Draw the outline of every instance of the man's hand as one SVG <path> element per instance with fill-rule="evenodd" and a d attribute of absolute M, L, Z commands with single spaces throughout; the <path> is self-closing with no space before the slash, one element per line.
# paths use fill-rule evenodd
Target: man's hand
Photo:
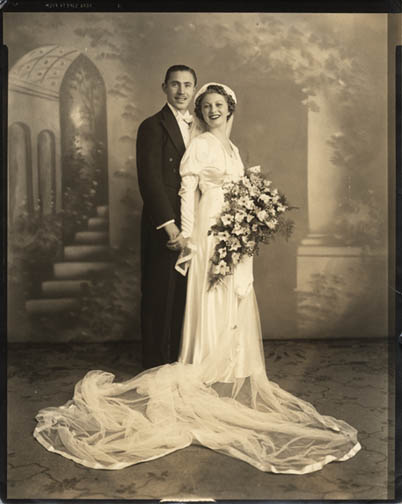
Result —
<path fill-rule="evenodd" d="M 163 229 L 165 230 L 168 235 L 170 241 L 174 240 L 180 233 L 180 231 L 179 229 L 174 222 L 169 222 L 171 223 L 166 224 Z"/>
<path fill-rule="evenodd" d="M 168 235 L 169 239 L 169 240 L 166 245 L 168 249 L 174 251 L 178 251 L 182 249 L 183 242 L 184 238 L 181 236 L 180 231 L 174 222 L 167 224 L 164 228 Z"/>
<path fill-rule="evenodd" d="M 177 251 L 180 250 L 180 251 L 184 249 L 187 245 L 187 239 L 183 237 L 184 236 L 180 233 L 176 238 L 167 242 L 167 247 L 171 250 Z"/>

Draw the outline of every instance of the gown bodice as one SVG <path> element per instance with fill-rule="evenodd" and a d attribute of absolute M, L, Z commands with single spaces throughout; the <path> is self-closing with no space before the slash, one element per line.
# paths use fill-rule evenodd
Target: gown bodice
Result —
<path fill-rule="evenodd" d="M 188 237 L 192 234 L 194 225 L 196 192 L 199 188 L 200 196 L 209 200 L 203 202 L 211 217 L 216 216 L 223 205 L 223 185 L 228 182 L 238 180 L 244 173 L 244 167 L 237 148 L 231 141 L 230 143 L 232 151 L 230 154 L 216 136 L 209 132 L 205 132 L 192 140 L 181 162 L 180 171 L 182 179 L 181 188 L 179 193 L 181 197 L 181 207 L 182 229 L 184 236 Z"/>

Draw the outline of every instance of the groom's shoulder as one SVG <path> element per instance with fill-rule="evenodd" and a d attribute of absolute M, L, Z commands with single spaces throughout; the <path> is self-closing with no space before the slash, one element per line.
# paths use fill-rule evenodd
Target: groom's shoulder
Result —
<path fill-rule="evenodd" d="M 139 127 L 140 128 L 150 128 L 158 126 L 163 118 L 163 109 L 160 110 L 154 114 L 144 119 L 141 123 Z"/>

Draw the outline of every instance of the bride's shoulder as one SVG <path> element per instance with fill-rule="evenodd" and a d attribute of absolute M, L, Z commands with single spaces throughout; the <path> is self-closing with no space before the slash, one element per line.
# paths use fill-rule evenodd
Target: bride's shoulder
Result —
<path fill-rule="evenodd" d="M 198 145 L 202 145 L 209 142 L 210 140 L 210 133 L 208 132 L 204 132 L 196 136 L 192 139 L 191 144 Z"/>
<path fill-rule="evenodd" d="M 232 142 L 233 141 L 229 139 L 229 141 L 233 149 L 237 152 L 239 152 L 239 150 L 237 146 Z"/>
<path fill-rule="evenodd" d="M 191 141 L 187 149 L 189 151 L 194 155 L 200 160 L 205 160 L 210 150 L 209 137 L 204 133 L 202 133 L 191 140 Z"/>

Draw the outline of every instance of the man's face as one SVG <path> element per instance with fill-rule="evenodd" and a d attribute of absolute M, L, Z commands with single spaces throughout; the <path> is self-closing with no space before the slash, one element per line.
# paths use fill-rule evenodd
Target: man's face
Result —
<path fill-rule="evenodd" d="M 170 74 L 168 82 L 162 84 L 162 88 L 166 95 L 168 103 L 174 107 L 179 111 L 184 113 L 188 109 L 195 90 L 195 85 L 194 78 L 191 72 L 187 71 L 175 71 Z"/>

